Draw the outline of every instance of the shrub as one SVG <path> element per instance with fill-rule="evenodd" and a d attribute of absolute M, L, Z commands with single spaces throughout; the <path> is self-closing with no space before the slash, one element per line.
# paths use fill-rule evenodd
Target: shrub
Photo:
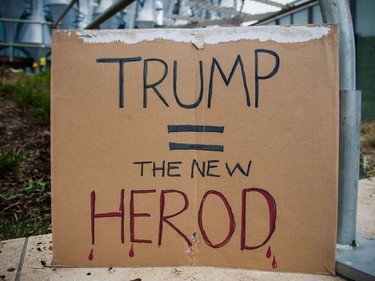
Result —
<path fill-rule="evenodd" d="M 18 149 L 14 148 L 12 149 L 4 150 L 0 150 L 0 176 L 4 176 L 13 173 L 18 172 L 18 171 L 26 159 L 25 154 L 21 149 Z"/>
<path fill-rule="evenodd" d="M 49 221 L 45 220 L 37 211 L 29 213 L 31 214 L 28 217 L 19 219 L 15 214 L 13 217 L 4 217 L 0 216 L 0 240 L 4 240 L 17 238 L 29 236 L 39 235 L 49 233 L 51 232 L 50 225 Z"/>
<path fill-rule="evenodd" d="M 1 89 L 7 98 L 15 103 L 21 108 L 25 110 L 32 116 L 36 118 L 40 123 L 44 125 L 48 125 L 50 120 L 50 97 L 49 90 L 50 76 L 50 72 L 49 71 L 39 74 L 28 74 L 20 73 L 17 82 L 13 83 L 6 83 L 1 86 Z"/>

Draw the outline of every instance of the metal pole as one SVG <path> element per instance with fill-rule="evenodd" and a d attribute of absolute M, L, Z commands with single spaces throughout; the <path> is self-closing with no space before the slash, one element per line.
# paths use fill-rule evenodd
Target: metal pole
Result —
<path fill-rule="evenodd" d="M 71 2 L 69 4 L 52 26 L 52 30 L 53 29 L 59 26 L 62 20 L 69 11 L 78 0 L 71 0 Z"/>
<path fill-rule="evenodd" d="M 9 61 L 12 62 L 13 62 L 14 57 L 13 53 L 14 49 L 13 46 L 10 46 L 10 51 L 9 49 L 10 53 L 10 56 Z"/>
<path fill-rule="evenodd" d="M 329 23 L 337 23 L 339 26 L 339 62 L 340 66 L 339 70 L 340 92 L 340 130 L 339 139 L 340 143 L 339 156 L 339 186 L 338 209 L 338 224 L 337 243 L 344 245 L 350 245 L 355 246 L 356 242 L 356 227 L 357 205 L 358 189 L 359 169 L 360 147 L 361 102 L 361 92 L 356 90 L 356 71 L 355 60 L 356 58 L 353 26 L 348 0 L 319 0 L 324 22 Z"/>
<path fill-rule="evenodd" d="M 84 28 L 85 29 L 92 29 L 97 28 L 100 24 L 108 19 L 123 9 L 134 1 L 135 0 L 119 0 L 119 1 L 115 3 L 107 9 L 95 19 Z"/>
<path fill-rule="evenodd" d="M 20 23 L 37 24 L 49 25 L 54 24 L 51 22 L 42 21 L 34 20 L 26 20 L 16 19 L 4 18 L 0 18 L 0 22 L 11 22 Z"/>
<path fill-rule="evenodd" d="M 20 48 L 51 48 L 51 45 L 45 45 L 37 43 L 38 44 L 28 43 L 4 43 L 0 42 L 0 47 Z"/>

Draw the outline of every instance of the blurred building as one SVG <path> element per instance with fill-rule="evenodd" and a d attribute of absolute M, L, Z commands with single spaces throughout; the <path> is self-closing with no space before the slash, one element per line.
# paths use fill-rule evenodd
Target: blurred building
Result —
<path fill-rule="evenodd" d="M 34 63 L 40 64 L 40 58 L 46 58 L 47 62 L 51 59 L 51 28 L 70 29 L 83 29 L 90 23 L 115 3 L 122 0 L 0 0 L 0 57 L 2 65 L 10 65 L 14 67 L 24 67 L 31 68 Z M 216 25 L 224 26 L 249 25 L 258 22 L 271 16 L 290 11 L 304 3 L 313 3 L 318 1 L 275 0 L 271 1 L 257 0 L 134 0 L 124 9 L 119 11 L 109 19 L 97 27 L 101 29 L 173 27 L 202 27 Z M 314 10 L 320 10 L 316 3 Z M 313 22 L 322 22 L 319 20 Z M 66 11 L 67 13 L 61 18 Z"/>
<path fill-rule="evenodd" d="M 192 28 L 214 26 L 231 26 L 307 24 L 323 22 L 318 1 L 314 0 L 134 0 L 124 9 L 119 11 L 109 19 L 97 27 L 103 29 L 144 28 L 161 28 L 165 27 Z M 0 0 L 0 61 L 2 65 L 30 70 L 34 67 L 51 61 L 51 28 L 68 29 L 83 29 L 95 19 L 115 3 L 122 0 Z M 375 0 L 350 0 L 357 45 L 357 88 L 363 92 L 363 119 L 375 120 Z"/>

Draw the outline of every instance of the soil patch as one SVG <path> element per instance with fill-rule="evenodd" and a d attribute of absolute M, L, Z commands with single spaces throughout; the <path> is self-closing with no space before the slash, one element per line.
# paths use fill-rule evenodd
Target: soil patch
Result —
<path fill-rule="evenodd" d="M 43 220 L 49 225 L 51 220 L 50 193 L 50 127 L 41 125 L 36 120 L 20 109 L 12 102 L 6 99 L 6 97 L 0 92 L 0 150 L 5 151 L 11 149 L 20 149 L 25 155 L 25 160 L 16 172 L 0 176 L 0 226 L 2 231 L 0 231 L 0 240 L 7 239 L 5 231 L 6 226 L 4 225 L 7 221 L 16 222 L 30 221 L 31 218 L 37 217 Z M 44 185 L 43 193 L 40 189 L 40 184 Z"/>

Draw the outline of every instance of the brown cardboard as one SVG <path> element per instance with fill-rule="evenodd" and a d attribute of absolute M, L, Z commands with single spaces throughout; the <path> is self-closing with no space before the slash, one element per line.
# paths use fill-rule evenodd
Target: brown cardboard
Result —
<path fill-rule="evenodd" d="M 338 50 L 336 25 L 316 26 L 237 28 L 208 30 L 80 31 L 55 31 L 53 37 L 52 86 L 52 196 L 54 265 L 59 266 L 158 266 L 201 265 L 297 272 L 334 273 L 335 259 L 338 162 Z M 201 86 L 204 94 L 200 102 Z M 258 84 L 258 101 L 255 93 Z"/>

